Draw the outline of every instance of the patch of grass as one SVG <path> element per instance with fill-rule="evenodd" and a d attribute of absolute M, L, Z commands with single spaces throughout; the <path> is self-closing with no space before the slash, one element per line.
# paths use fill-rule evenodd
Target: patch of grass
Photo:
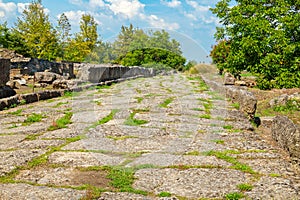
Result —
<path fill-rule="evenodd" d="M 13 129 L 18 127 L 19 126 L 15 123 L 14 123 L 9 127 L 7 128 L 9 129 Z"/>
<path fill-rule="evenodd" d="M 65 92 L 63 97 L 68 98 L 72 97 L 80 95 L 79 94 L 79 92 Z"/>
<path fill-rule="evenodd" d="M 170 103 L 173 103 L 171 102 L 175 99 L 173 98 L 170 98 L 166 99 L 163 103 L 159 104 L 159 107 L 166 108 L 167 108 Z"/>
<path fill-rule="evenodd" d="M 232 164 L 234 165 L 231 168 L 242 171 L 243 172 L 252 174 L 256 174 L 256 172 L 249 166 L 245 164 L 241 163 L 235 158 L 231 156 L 227 155 L 230 154 L 239 154 L 240 152 L 228 150 L 226 151 L 221 152 L 219 151 L 209 151 L 204 153 L 204 155 L 210 156 L 214 156 L 219 159 L 223 160 Z"/>
<path fill-rule="evenodd" d="M 66 144 L 72 143 L 83 139 L 86 137 L 83 135 L 77 135 L 79 136 L 68 138 L 66 140 Z"/>
<path fill-rule="evenodd" d="M 238 200 L 244 198 L 244 195 L 241 193 L 233 192 L 235 193 L 230 193 L 225 196 L 226 200 Z"/>
<path fill-rule="evenodd" d="M 165 191 L 161 192 L 160 192 L 158 196 L 161 197 L 171 197 L 172 196 L 171 193 L 167 192 L 163 192 Z"/>
<path fill-rule="evenodd" d="M 137 88 L 134 90 L 139 94 L 143 93 L 142 92 L 142 90 Z"/>
<path fill-rule="evenodd" d="M 25 99 L 21 99 L 23 100 L 20 100 L 19 104 L 21 105 L 25 105 L 26 104 L 26 100 Z"/>
<path fill-rule="evenodd" d="M 25 140 L 36 140 L 40 135 L 41 137 L 42 133 L 38 134 L 34 134 L 28 135 L 25 137 Z"/>
<path fill-rule="evenodd" d="M 146 120 L 141 120 L 134 118 L 134 117 L 136 113 L 137 112 L 132 112 L 134 113 L 131 113 L 129 117 L 128 117 L 124 123 L 125 125 L 132 126 L 137 126 L 142 125 L 148 123 L 148 121 Z"/>
<path fill-rule="evenodd" d="M 210 114 L 202 114 L 204 115 L 200 115 L 199 118 L 206 119 L 211 119 L 212 118 Z"/>
<path fill-rule="evenodd" d="M 202 154 L 198 151 L 189 151 L 191 152 L 187 152 L 183 155 L 185 155 L 198 156 Z"/>
<path fill-rule="evenodd" d="M 194 108 L 191 110 L 198 111 L 206 111 L 204 109 L 200 108 Z"/>
<path fill-rule="evenodd" d="M 101 195 L 101 193 L 106 191 L 105 189 L 99 188 L 89 185 L 84 185 L 82 188 L 82 190 L 86 190 L 86 195 L 79 200 L 89 200 L 98 199 Z M 76 189 L 80 190 L 80 189 L 75 187 L 74 189 Z"/>
<path fill-rule="evenodd" d="M 72 115 L 73 117 L 73 112 L 65 112 L 65 115 L 62 117 L 58 119 L 54 122 L 53 123 L 48 129 L 48 131 L 53 131 L 58 129 L 67 128 L 67 125 L 72 123 L 71 121 Z"/>
<path fill-rule="evenodd" d="M 142 97 L 135 97 L 135 99 L 136 99 L 138 103 L 140 103 L 145 99 Z"/>
<path fill-rule="evenodd" d="M 117 189 L 118 189 L 119 192 L 126 192 L 140 194 L 145 195 L 149 194 L 146 192 L 141 190 L 137 190 L 132 187 L 132 185 L 134 181 L 134 176 L 135 170 L 132 168 L 113 167 L 107 167 L 108 174 L 107 179 L 108 177 L 111 181 L 111 186 L 112 186 Z"/>
<path fill-rule="evenodd" d="M 46 117 L 42 114 L 33 113 L 28 116 L 27 117 L 22 124 L 23 126 L 27 126 L 33 124 L 31 123 L 39 122 L 44 118 Z"/>
<path fill-rule="evenodd" d="M 232 103 L 231 106 L 238 110 L 240 109 L 240 105 L 237 101 L 236 103 Z"/>
<path fill-rule="evenodd" d="M 138 138 L 135 136 L 107 136 L 107 138 L 115 140 L 115 141 L 120 140 L 125 140 L 131 138 Z"/>
<path fill-rule="evenodd" d="M 132 111 L 135 113 L 146 113 L 150 112 L 150 109 L 148 108 L 141 108 L 137 109 L 133 109 Z"/>
<path fill-rule="evenodd" d="M 211 140 L 211 142 L 213 142 L 217 144 L 224 144 L 224 140 Z"/>
<path fill-rule="evenodd" d="M 53 105 L 53 108 L 57 108 L 63 105 L 65 105 L 69 103 L 70 102 L 61 102 L 57 103 L 54 107 Z"/>
<path fill-rule="evenodd" d="M 249 184 L 244 183 L 242 184 L 237 185 L 237 187 L 240 191 L 244 192 L 245 191 L 251 191 L 253 188 L 253 186 Z"/>
<path fill-rule="evenodd" d="M 275 177 L 281 177 L 281 175 L 280 174 L 272 173 L 268 175 L 271 177 L 277 178 Z"/>
<path fill-rule="evenodd" d="M 104 117 L 95 123 L 91 126 L 88 128 L 94 128 L 98 126 L 99 125 L 105 124 L 106 123 L 112 120 L 117 112 L 119 112 L 119 110 L 115 109 L 113 109 L 110 113 L 110 114 Z"/>
<path fill-rule="evenodd" d="M 233 126 L 231 125 L 224 125 L 223 128 L 229 130 L 233 129 Z"/>

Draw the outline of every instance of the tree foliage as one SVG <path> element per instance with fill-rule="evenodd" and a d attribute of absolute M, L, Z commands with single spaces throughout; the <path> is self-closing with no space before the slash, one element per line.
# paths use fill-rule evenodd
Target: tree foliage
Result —
<path fill-rule="evenodd" d="M 183 70 L 184 65 L 186 61 L 186 59 L 180 55 L 179 55 L 175 53 L 164 49 L 150 48 L 146 48 L 142 49 L 139 49 L 128 52 L 122 59 L 121 57 L 120 64 L 121 64 L 125 66 L 140 66 L 146 64 L 153 63 L 162 64 L 178 70 Z"/>
<path fill-rule="evenodd" d="M 37 0 L 30 3 L 23 12 L 22 16 L 18 18 L 16 25 L 16 32 L 18 37 L 22 39 L 30 56 L 43 59 L 52 60 L 59 56 L 59 54 L 61 51 L 59 47 L 58 38 L 55 30 L 50 23 L 48 15 L 44 11 L 44 9 L 41 3 L 41 0 Z"/>
<path fill-rule="evenodd" d="M 224 44 L 220 42 L 212 52 L 212 54 L 217 60 L 217 65 L 236 75 L 240 74 L 243 69 L 259 75 L 258 86 L 263 89 L 300 87 L 300 11 L 299 13 L 300 3 L 298 0 L 271 0 L 255 1 L 237 0 L 236 6 L 229 6 L 230 0 L 221 0 L 211 11 L 219 17 L 223 26 L 218 28 L 215 37 L 218 41 L 226 39 L 230 44 L 229 53 L 220 47 Z M 225 54 L 226 60 L 218 60 L 219 54 Z"/>

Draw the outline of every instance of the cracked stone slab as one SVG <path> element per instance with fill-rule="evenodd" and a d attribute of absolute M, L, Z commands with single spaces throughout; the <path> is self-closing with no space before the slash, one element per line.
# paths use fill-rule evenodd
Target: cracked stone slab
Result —
<path fill-rule="evenodd" d="M 86 195 L 86 192 L 84 191 L 70 189 L 60 188 L 54 188 L 42 186 L 33 186 L 25 184 L 0 184 L 0 194 L 1 200 L 5 200 L 26 199 L 53 199 L 68 200 L 72 199 L 75 200 L 80 199 Z"/>
<path fill-rule="evenodd" d="M 251 199 L 277 199 L 294 200 L 299 199 L 300 195 L 299 190 L 299 188 L 295 188 L 295 187 L 291 181 L 283 178 L 263 177 L 257 182 L 253 184 L 254 188 L 249 192 L 246 192 L 246 195 Z"/>
<path fill-rule="evenodd" d="M 8 151 L 0 152 L 0 175 L 5 175 L 5 174 L 10 172 L 16 168 L 17 166 L 21 166 L 25 164 L 29 161 L 36 157 L 41 155 L 47 151 L 39 149 L 35 149 L 33 150 L 22 150 Z"/>
<path fill-rule="evenodd" d="M 49 163 L 56 164 L 60 164 L 73 167 L 83 167 L 94 166 L 113 165 L 118 165 L 125 161 L 125 160 L 126 159 L 115 156 L 111 156 L 99 153 L 83 152 L 55 152 L 49 156 Z"/>
<path fill-rule="evenodd" d="M 163 191 L 168 192 L 175 195 L 182 196 L 189 198 L 223 198 L 225 194 L 233 192 L 238 192 L 236 186 L 239 184 L 244 183 L 250 180 L 250 175 L 235 170 L 221 169 L 208 169 L 201 168 L 197 169 L 180 170 L 176 169 L 145 169 L 139 170 L 134 174 L 137 179 L 134 183 L 134 188 L 151 192 L 158 194 Z"/>
<path fill-rule="evenodd" d="M 0 136 L 0 150 L 4 150 L 17 148 L 18 144 L 24 140 L 26 136 L 22 135 L 2 135 L 4 136 Z"/>

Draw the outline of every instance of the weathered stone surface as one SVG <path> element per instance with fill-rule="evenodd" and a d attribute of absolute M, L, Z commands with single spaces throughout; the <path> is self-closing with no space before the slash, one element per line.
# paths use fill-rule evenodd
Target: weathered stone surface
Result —
<path fill-rule="evenodd" d="M 143 78 L 128 81 L 105 88 L 84 90 L 71 97 L 58 98 L 52 101 L 42 101 L 29 105 L 21 105 L 15 108 L 0 112 L 0 169 L 4 174 L 18 170 L 11 178 L 16 182 L 29 183 L 30 187 L 25 184 L 0 184 L 0 198 L 28 199 L 33 198 L 40 199 L 91 199 L 91 190 L 66 190 L 65 188 L 76 188 L 86 184 L 105 189 L 98 198 L 103 200 L 134 199 L 164 200 L 187 199 L 225 199 L 228 193 L 240 192 L 237 185 L 246 183 L 255 186 L 250 192 L 242 192 L 246 199 L 298 199 L 300 188 L 300 177 L 298 172 L 280 148 L 269 141 L 270 133 L 257 133 L 249 129 L 243 113 L 232 109 L 231 102 L 226 101 L 225 94 L 208 91 L 194 91 L 200 82 L 188 80 L 184 74 L 175 74 L 171 76 L 159 76 L 148 79 Z M 119 188 L 114 188 L 106 175 L 114 171 L 119 172 L 132 172 L 135 178 L 132 187 L 135 191 L 140 189 L 150 192 L 145 196 L 135 194 L 118 192 Z M 73 112 L 72 123 L 65 128 L 51 131 L 47 129 L 63 116 L 65 112 Z M 42 121 L 23 126 L 22 122 L 32 113 L 40 113 L 46 116 Z M 171 193 L 171 197 L 158 197 L 161 192 Z M 173 99 L 165 108 L 160 106 L 167 99 Z M 115 108 L 118 112 L 113 116 L 109 115 Z M 145 124 L 135 124 L 140 120 L 146 120 Z M 208 102 L 213 106 L 206 110 Z M 225 88 L 221 79 L 218 83 Z M 101 187 L 101 182 L 109 187 Z M 133 121 L 131 113 L 135 113 Z M 49 92 L 48 97 L 54 95 Z M 44 161 L 40 165 L 38 161 Z"/>
<path fill-rule="evenodd" d="M 7 81 L 8 82 L 10 78 L 9 74 L 10 76 L 10 61 L 7 59 L 2 59 L 0 56 L 0 88 L 6 85 Z"/>
<path fill-rule="evenodd" d="M 251 118 L 253 117 L 256 111 L 257 104 L 257 100 L 255 96 L 250 92 L 246 90 L 234 87 L 227 87 L 226 90 L 226 94 L 227 98 L 229 98 L 234 102 L 235 102 L 239 103 L 240 107 L 240 110 L 247 114 Z"/>
<path fill-rule="evenodd" d="M 64 78 L 60 75 L 52 72 L 36 72 L 35 74 L 35 78 L 36 82 L 40 83 L 44 83 L 51 84 L 56 80 L 61 80 Z"/>
<path fill-rule="evenodd" d="M 229 73 L 225 73 L 224 78 L 224 85 L 234 85 L 236 80 L 233 76 L 234 75 L 232 75 Z"/>
<path fill-rule="evenodd" d="M 269 103 L 269 104 L 271 107 L 280 106 L 287 106 L 287 104 L 290 104 L 290 106 L 292 105 L 296 107 L 296 108 L 300 110 L 300 93 L 295 93 L 291 95 L 285 94 L 284 94 L 276 98 L 272 99 Z"/>
<path fill-rule="evenodd" d="M 16 93 L 11 87 L 7 86 L 2 86 L 4 87 L 0 87 L 0 99 L 10 97 L 16 95 Z"/>
<path fill-rule="evenodd" d="M 86 193 L 87 192 L 78 190 L 61 188 L 57 188 L 42 186 L 34 186 L 26 184 L 0 184 L 0 194 L 1 200 L 5 200 L 24 199 L 58 199 L 62 200 L 79 199 L 83 198 L 86 194 Z"/>
<path fill-rule="evenodd" d="M 300 161 L 300 127 L 292 122 L 292 121 L 285 116 L 278 116 L 274 118 L 272 126 L 272 136 L 278 143 L 281 147 L 288 151 L 290 155 L 294 160 L 299 161 Z"/>
<path fill-rule="evenodd" d="M 74 87 L 75 85 L 76 87 L 76 82 L 72 80 L 55 80 L 52 84 L 54 89 L 70 89 Z"/>

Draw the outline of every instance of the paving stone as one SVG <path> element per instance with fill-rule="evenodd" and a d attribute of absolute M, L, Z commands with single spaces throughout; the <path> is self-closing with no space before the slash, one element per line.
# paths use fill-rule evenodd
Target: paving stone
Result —
<path fill-rule="evenodd" d="M 60 188 L 54 188 L 42 186 L 33 186 L 25 184 L 0 184 L 0 194 L 1 200 L 5 200 L 26 199 L 58 199 L 62 200 L 79 199 L 85 196 L 87 192 L 83 191 L 70 189 Z"/>

